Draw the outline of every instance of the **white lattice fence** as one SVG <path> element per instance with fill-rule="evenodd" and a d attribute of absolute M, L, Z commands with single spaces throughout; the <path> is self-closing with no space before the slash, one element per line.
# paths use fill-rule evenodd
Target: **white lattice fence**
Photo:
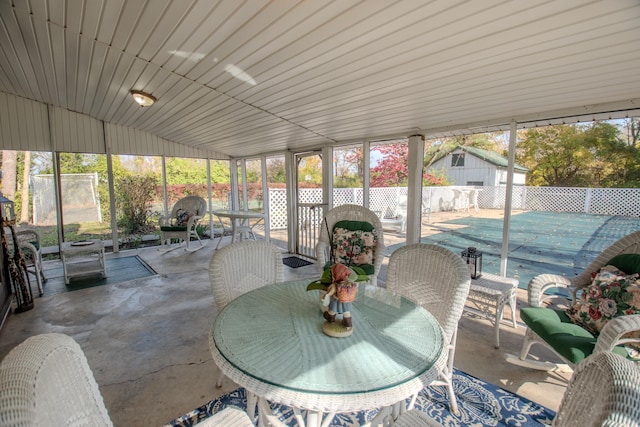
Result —
<path fill-rule="evenodd" d="M 617 189 L 607 188 L 599 189 L 588 189 L 587 200 L 587 205 L 590 213 L 609 215 L 619 215 L 636 217 L 640 217 L 640 188 L 621 188 Z"/>
<path fill-rule="evenodd" d="M 270 230 L 287 229 L 287 193 L 285 188 L 269 188 L 268 195 L 269 193 L 269 216 Z"/>
<path fill-rule="evenodd" d="M 377 188 L 370 188 L 370 199 L 369 208 L 373 211 L 379 213 L 381 218 L 390 218 L 395 216 L 400 196 L 407 196 L 408 192 L 406 187 L 384 188 Z"/>
<path fill-rule="evenodd" d="M 533 187 L 517 186 L 513 188 L 512 209 L 523 210 L 558 212 L 569 212 L 640 217 L 640 189 L 632 188 L 608 188 L 604 189 L 559 187 Z M 392 188 L 370 188 L 370 209 L 384 217 L 394 217 L 400 195 L 407 195 L 407 187 L 396 187 Z M 454 189 L 462 187 L 446 186 L 448 187 L 424 187 L 422 194 L 422 212 L 452 211 L 456 206 Z M 271 229 L 285 229 L 287 225 L 286 213 L 287 209 L 286 193 L 284 189 L 270 189 Z M 478 206 L 482 209 L 504 209 L 506 196 L 506 186 L 493 187 L 479 187 Z M 334 206 L 350 203 L 362 205 L 362 188 L 348 189 L 334 189 Z M 300 195 L 303 203 L 321 203 L 321 189 L 302 189 Z"/>
<path fill-rule="evenodd" d="M 540 211 L 563 212 L 585 212 L 586 188 L 537 187 L 526 187 L 523 196 L 524 200 L 523 204 L 526 210 Z"/>
<path fill-rule="evenodd" d="M 363 188 L 334 188 L 333 193 L 333 202 L 334 206 L 338 206 L 346 204 L 352 204 L 363 205 Z"/>

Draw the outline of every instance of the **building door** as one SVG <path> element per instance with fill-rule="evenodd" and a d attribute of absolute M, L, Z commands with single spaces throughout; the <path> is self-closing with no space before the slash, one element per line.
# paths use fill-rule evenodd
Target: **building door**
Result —
<path fill-rule="evenodd" d="M 315 258 L 315 248 L 318 236 L 318 228 L 323 217 L 325 208 L 322 181 L 322 157 L 321 152 L 315 152 L 299 153 L 295 155 L 295 187 L 297 207 L 295 211 L 296 237 L 295 253 L 300 255 Z"/>

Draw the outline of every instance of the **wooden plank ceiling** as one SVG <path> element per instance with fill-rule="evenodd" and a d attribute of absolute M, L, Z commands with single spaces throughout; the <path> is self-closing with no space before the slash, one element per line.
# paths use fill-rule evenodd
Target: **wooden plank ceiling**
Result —
<path fill-rule="evenodd" d="M 246 0 L 0 0 L 0 90 L 88 115 L 104 121 L 143 130 L 172 141 L 237 157 L 286 150 L 302 150 L 338 142 L 467 129 L 576 114 L 638 108 L 640 89 L 640 3 L 636 0 L 530 0 L 524 1 L 502 0 L 335 0 Z M 159 98 L 155 105 L 145 108 L 136 105 L 129 94 L 131 89 L 143 90 Z"/>

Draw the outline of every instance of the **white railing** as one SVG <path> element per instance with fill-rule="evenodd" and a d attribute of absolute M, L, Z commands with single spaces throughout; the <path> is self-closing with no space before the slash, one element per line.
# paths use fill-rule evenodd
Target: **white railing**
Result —
<path fill-rule="evenodd" d="M 513 188 L 512 209 L 522 210 L 561 212 L 577 212 L 595 214 L 640 217 L 640 188 L 583 188 L 561 187 L 532 187 L 518 186 Z M 423 213 L 457 210 L 466 207 L 459 201 L 459 190 L 479 189 L 477 203 L 479 209 L 504 209 L 506 192 L 506 187 L 471 187 L 448 186 L 444 187 L 423 187 L 422 206 Z M 394 217 L 399 198 L 407 195 L 407 187 L 370 188 L 370 209 L 381 213 L 381 217 Z M 287 229 L 287 202 L 285 189 L 269 189 L 270 223 L 271 229 Z M 334 188 L 334 206 L 350 203 L 361 205 L 363 200 L 363 188 Z M 321 189 L 305 189 L 300 194 L 301 203 L 321 203 Z"/>

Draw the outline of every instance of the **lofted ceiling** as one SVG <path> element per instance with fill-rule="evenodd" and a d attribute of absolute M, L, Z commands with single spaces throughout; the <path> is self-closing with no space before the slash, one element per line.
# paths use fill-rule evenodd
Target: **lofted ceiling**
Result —
<path fill-rule="evenodd" d="M 438 135 L 463 130 L 499 128 L 512 121 L 528 122 L 599 113 L 623 114 L 640 108 L 640 2 L 636 0 L 401 0 L 302 0 L 0 0 L 0 90 L 112 123 L 138 129 L 184 145 L 237 157 L 289 150 L 305 150 L 329 144 L 416 134 Z M 129 95 L 132 89 L 147 91 L 159 99 L 152 107 L 138 107 Z"/>

